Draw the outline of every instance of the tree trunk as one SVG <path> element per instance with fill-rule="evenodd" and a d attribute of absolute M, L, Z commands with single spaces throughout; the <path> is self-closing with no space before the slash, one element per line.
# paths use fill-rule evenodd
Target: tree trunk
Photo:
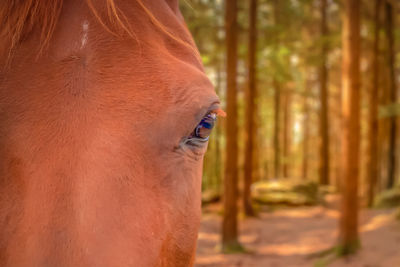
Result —
<path fill-rule="evenodd" d="M 305 86 L 303 101 L 303 132 L 303 152 L 302 173 L 302 178 L 306 180 L 308 177 L 308 165 L 309 143 L 309 139 L 310 131 L 309 127 L 310 111 L 309 105 L 308 100 L 309 102 L 309 97 L 308 95 L 310 90 L 309 87 L 309 79 L 307 78 Z"/>
<path fill-rule="evenodd" d="M 222 124 L 218 123 L 217 123 L 215 131 L 215 147 L 216 145 L 215 155 L 216 159 L 215 160 L 215 167 L 216 165 L 215 176 L 216 180 L 215 181 L 215 189 L 218 194 L 221 195 L 221 185 L 222 177 L 221 179 L 222 173 L 222 169 L 223 163 L 221 149 L 221 142 Z M 220 62 L 217 63 L 217 67 L 216 74 L 217 72 L 216 87 L 216 91 L 217 95 L 221 95 L 221 93 L 222 87 L 221 89 L 222 81 L 222 73 L 221 73 L 223 68 L 220 63 Z"/>
<path fill-rule="evenodd" d="M 226 160 L 224 186 L 224 207 L 222 233 L 222 244 L 223 250 L 228 251 L 233 247 L 238 245 L 237 205 L 238 193 L 238 137 L 237 114 L 237 86 L 236 82 L 237 72 L 237 0 L 230 0 L 225 2 L 225 15 L 227 63 L 227 104 L 226 133 Z"/>
<path fill-rule="evenodd" d="M 275 78 L 273 82 L 274 86 L 274 92 L 275 96 L 274 97 L 274 177 L 275 179 L 280 178 L 280 137 L 279 139 L 280 128 L 280 87 L 278 82 Z"/>
<path fill-rule="evenodd" d="M 392 4 L 386 1 L 385 10 L 386 8 L 386 13 L 385 28 L 388 41 L 387 61 L 389 69 L 389 106 L 396 103 L 397 99 L 397 92 L 395 72 L 395 62 L 394 39 L 393 25 L 394 23 L 394 14 Z M 389 134 L 388 157 L 388 171 L 387 188 L 389 189 L 393 187 L 395 181 L 395 177 L 396 155 L 396 116 L 392 113 L 389 119 Z"/>
<path fill-rule="evenodd" d="M 378 178 L 378 138 L 379 126 L 378 122 L 379 82 L 379 20 L 382 0 L 375 0 L 375 7 L 374 22 L 375 26 L 374 33 L 373 58 L 372 67 L 372 85 L 371 90 L 369 96 L 369 131 L 368 140 L 367 167 L 366 165 L 368 184 L 367 203 L 370 208 L 372 206 L 375 194 L 375 190 Z"/>
<path fill-rule="evenodd" d="M 321 36 L 322 40 L 321 57 L 321 63 L 319 71 L 320 89 L 320 123 L 319 127 L 320 137 L 320 147 L 319 170 L 319 180 L 320 184 L 325 185 L 329 184 L 329 140 L 328 107 L 328 71 L 327 64 L 328 44 L 326 38 L 328 33 L 327 20 L 327 0 L 321 0 Z"/>
<path fill-rule="evenodd" d="M 283 128 L 284 126 L 283 133 L 283 177 L 288 179 L 289 175 L 289 160 L 290 156 L 291 134 L 291 129 L 292 131 L 291 122 L 291 92 L 287 91 L 284 94 L 283 113 L 284 111 L 283 118 Z"/>
<path fill-rule="evenodd" d="M 256 86 L 256 53 L 257 31 L 256 23 L 257 5 L 257 0 L 250 0 L 249 17 L 249 29 L 248 52 L 248 83 L 246 99 L 246 127 L 247 137 L 245 147 L 244 177 L 244 192 L 243 197 L 244 211 L 247 216 L 255 216 L 252 205 L 251 194 L 251 186 L 254 175 L 254 150 L 253 150 L 256 138 L 255 112 Z"/>
<path fill-rule="evenodd" d="M 343 174 L 342 163 L 340 159 L 342 158 L 342 138 L 341 134 L 336 134 L 335 133 L 333 143 L 334 141 L 334 151 L 335 159 L 334 163 L 335 179 L 334 185 L 338 193 L 342 192 L 342 184 L 343 180 L 342 178 Z M 343 90 L 339 89 L 337 92 L 337 97 L 333 98 L 334 102 L 334 107 L 332 115 L 335 114 L 334 118 L 335 118 L 336 122 L 335 127 L 335 132 L 340 133 L 343 127 L 343 116 L 342 112 L 343 106 L 342 98 L 343 94 Z"/>
<path fill-rule="evenodd" d="M 341 254 L 348 254 L 353 253 L 359 248 L 358 223 L 358 187 L 359 165 L 360 131 L 360 124 L 359 120 L 360 114 L 360 14 L 360 0 L 345 0 L 344 3 L 342 42 L 343 48 L 342 83 L 343 97 L 343 122 L 342 153 L 343 183 L 341 210 L 339 244 Z"/>
<path fill-rule="evenodd" d="M 280 113 L 281 91 L 280 84 L 275 74 L 273 79 L 274 95 L 274 178 L 276 179 L 280 178 L 280 171 L 281 165 L 280 156 Z M 274 22 L 275 26 L 279 25 L 279 0 L 273 0 L 274 10 Z M 274 45 L 273 49 L 274 53 L 278 53 L 279 41 L 279 37 L 277 33 L 273 45 Z"/>

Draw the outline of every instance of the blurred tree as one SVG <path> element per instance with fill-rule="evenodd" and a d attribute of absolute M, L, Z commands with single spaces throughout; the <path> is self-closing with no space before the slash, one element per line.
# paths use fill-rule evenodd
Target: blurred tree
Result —
<path fill-rule="evenodd" d="M 387 63 L 389 70 L 389 101 L 388 105 L 391 106 L 395 105 L 397 100 L 397 89 L 396 82 L 395 69 L 394 32 L 393 28 L 394 26 L 394 13 L 392 3 L 386 1 L 385 6 L 385 30 L 388 42 L 387 53 Z M 388 157 L 387 186 L 388 189 L 392 188 L 394 184 L 395 180 L 396 154 L 396 139 L 397 129 L 396 115 L 391 113 L 389 120 L 389 134 Z"/>
<path fill-rule="evenodd" d="M 319 68 L 320 94 L 320 123 L 319 127 L 320 137 L 320 146 L 319 169 L 319 184 L 325 185 L 329 184 L 329 140 L 328 108 L 328 68 L 327 64 L 328 48 L 328 41 L 327 37 L 328 33 L 327 20 L 327 13 L 328 5 L 327 0 L 320 0 L 320 10 L 321 18 L 320 27 L 322 43 L 321 48 L 321 60 Z"/>
<path fill-rule="evenodd" d="M 223 7 L 220 1 L 201 0 L 180 1 L 180 8 L 188 26 L 195 40 L 202 57 L 206 72 L 215 86 L 216 91 L 220 98 L 223 107 L 225 103 L 225 95 L 222 89 L 225 85 L 225 77 L 224 56 L 222 52 L 224 51 Z M 221 191 L 222 178 L 224 170 L 223 151 L 222 147 L 224 139 L 223 136 L 223 127 L 222 123 L 218 122 L 213 132 L 208 145 L 208 151 L 205 156 L 203 173 L 202 186 L 203 191 L 207 196 L 205 200 L 216 200 L 220 199 Z M 208 30 L 211 28 L 216 29 L 212 31 Z"/>
<path fill-rule="evenodd" d="M 369 99 L 369 128 L 367 162 L 368 189 L 367 202 L 368 206 L 371 207 L 373 203 L 378 176 L 378 126 L 379 128 L 378 119 L 378 110 L 379 88 L 379 45 L 380 37 L 379 39 L 380 23 L 380 13 L 382 4 L 382 0 L 375 0 L 374 21 L 374 31 L 373 50 L 372 73 L 372 86 L 370 90 Z"/>
<path fill-rule="evenodd" d="M 348 254 L 353 253 L 359 248 L 358 223 L 358 187 L 359 165 L 360 131 L 360 27 L 360 0 L 345 0 L 343 8 L 343 28 L 342 32 L 343 42 L 342 54 L 343 60 L 342 71 L 343 109 L 342 162 L 343 185 L 342 192 L 341 215 L 340 221 L 339 254 Z"/>
<path fill-rule="evenodd" d="M 292 128 L 291 119 L 291 104 L 292 92 L 289 90 L 285 90 L 283 96 L 283 132 L 283 150 L 282 148 L 283 160 L 282 165 L 283 171 L 282 173 L 284 178 L 288 178 L 289 176 L 290 160 L 291 138 L 291 132 Z"/>
<path fill-rule="evenodd" d="M 228 115 L 226 121 L 226 159 L 224 183 L 224 207 L 222 231 L 222 249 L 227 252 L 240 246 L 238 240 L 238 227 L 237 216 L 238 210 L 237 206 L 238 194 L 238 138 L 237 115 L 237 34 L 237 0 L 230 0 L 225 2 L 226 57 L 227 79 L 227 94 L 226 98 L 227 104 L 226 110 Z"/>
<path fill-rule="evenodd" d="M 251 185 L 254 178 L 254 174 L 256 170 L 254 170 L 254 150 L 257 133 L 255 118 L 256 118 L 255 102 L 257 97 L 257 84 L 256 86 L 257 68 L 256 54 L 257 48 L 257 0 L 250 0 L 249 15 L 249 25 L 248 48 L 248 79 L 246 99 L 246 134 L 244 172 L 244 184 L 243 201 L 244 211 L 247 216 L 255 216 L 252 205 L 251 192 Z"/>
<path fill-rule="evenodd" d="M 309 123 L 310 117 L 310 109 L 309 100 L 310 82 L 308 76 L 305 80 L 305 91 L 303 95 L 303 152 L 302 173 L 302 177 L 303 179 L 307 179 L 308 175 L 308 166 L 309 142 L 310 128 L 309 130 L 310 121 Z"/>
<path fill-rule="evenodd" d="M 280 154 L 280 113 L 281 91 L 280 83 L 275 72 L 273 77 L 274 97 L 274 141 L 273 139 L 274 147 L 274 178 L 280 178 L 280 167 L 281 169 Z M 273 7 L 274 15 L 273 13 L 274 25 L 277 29 L 279 25 L 279 19 L 280 13 L 279 4 L 280 4 L 279 0 L 273 0 Z M 273 53 L 278 55 L 279 43 L 279 35 L 275 29 L 275 33 L 273 47 Z"/>

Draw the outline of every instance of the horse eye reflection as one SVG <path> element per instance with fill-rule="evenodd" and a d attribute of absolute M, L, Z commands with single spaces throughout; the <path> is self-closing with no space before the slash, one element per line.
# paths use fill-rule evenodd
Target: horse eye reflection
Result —
<path fill-rule="evenodd" d="M 194 131 L 192 135 L 194 137 L 204 139 L 208 139 L 215 125 L 217 118 L 217 114 L 215 113 L 209 113 L 203 118 Z"/>

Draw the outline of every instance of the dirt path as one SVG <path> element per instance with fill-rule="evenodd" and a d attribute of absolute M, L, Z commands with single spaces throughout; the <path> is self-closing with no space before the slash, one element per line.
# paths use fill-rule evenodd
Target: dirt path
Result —
<path fill-rule="evenodd" d="M 198 243 L 196 267 L 231 267 L 235 266 L 248 267 L 313 267 L 318 259 L 310 257 L 311 254 L 333 247 L 337 238 L 337 222 L 339 214 L 332 203 L 331 207 L 321 207 L 293 208 L 276 211 L 272 213 L 262 213 L 258 219 L 246 219 L 240 221 L 240 242 L 253 253 L 247 254 L 224 255 L 218 252 L 217 245 L 219 244 L 221 219 L 215 212 L 204 212 Z M 363 210 L 361 214 L 361 240 L 363 248 L 358 254 L 349 258 L 337 260 L 328 266 L 332 267 L 342 267 L 346 266 L 357 267 L 400 267 L 400 223 L 394 220 L 393 210 Z"/>

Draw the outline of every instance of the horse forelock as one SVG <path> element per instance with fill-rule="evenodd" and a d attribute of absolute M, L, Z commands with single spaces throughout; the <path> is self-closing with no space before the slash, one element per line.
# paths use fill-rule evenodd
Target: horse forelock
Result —
<path fill-rule="evenodd" d="M 34 28 L 40 29 L 40 42 L 38 52 L 39 56 L 48 45 L 55 30 L 63 5 L 64 0 L 21 0 L 17 1 L 13 0 L 3 0 L 0 4 L 0 37 L 3 43 L 0 43 L 0 54 L 11 55 L 13 50 L 17 48 L 19 43 L 31 33 Z M 86 0 L 86 2 L 93 15 L 106 31 L 113 35 L 118 36 L 125 34 L 136 40 L 136 34 L 129 23 L 127 18 L 117 5 L 114 0 L 104 0 L 100 1 Z M 136 0 L 136 2 L 148 16 L 151 22 L 165 34 L 177 42 L 191 49 L 198 55 L 197 49 L 191 44 L 177 37 L 164 25 L 158 20 L 142 0 Z M 177 9 L 177 1 L 167 0 L 168 3 Z"/>
<path fill-rule="evenodd" d="M 10 0 L 6 0 L 1 3 L 0 12 L 0 23 L 1 27 L 0 32 L 1 39 L 7 43 L 2 45 L 2 49 L 8 50 L 9 55 L 21 41 L 24 38 L 37 26 L 41 28 L 41 34 L 40 38 L 41 42 L 40 48 L 42 49 L 47 45 L 56 26 L 57 21 L 61 11 L 63 0 L 43 0 L 45 1 L 27 0 L 16 1 Z"/>

